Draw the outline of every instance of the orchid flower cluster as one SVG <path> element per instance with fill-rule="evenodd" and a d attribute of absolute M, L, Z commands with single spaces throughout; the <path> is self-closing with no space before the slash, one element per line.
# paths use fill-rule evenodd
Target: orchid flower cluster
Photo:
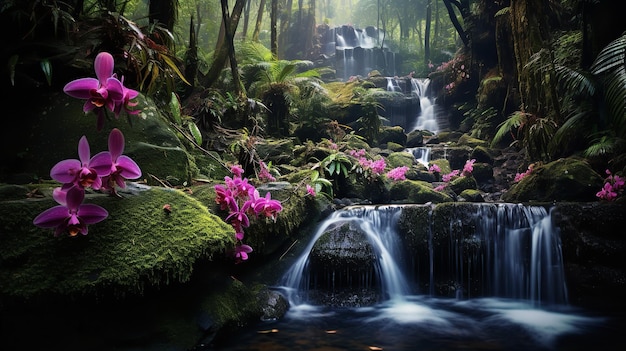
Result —
<path fill-rule="evenodd" d="M 120 129 L 113 129 L 109 136 L 108 143 L 109 151 L 103 151 L 92 156 L 87 138 L 83 136 L 79 141 L 78 150 L 79 159 L 67 159 L 59 162 L 53 166 L 50 172 L 51 178 L 63 184 L 53 190 L 53 198 L 59 205 L 46 210 L 38 215 L 33 221 L 34 225 L 44 228 L 55 228 L 53 236 L 57 237 L 66 232 L 73 237 L 80 233 L 87 236 L 89 224 L 97 223 L 108 217 L 108 212 L 103 208 L 94 204 L 83 204 L 86 189 L 90 188 L 94 190 L 107 190 L 116 195 L 116 187 L 125 188 L 125 179 L 138 179 L 141 175 L 141 170 L 131 158 L 122 154 L 124 149 L 124 137 Z"/>
<path fill-rule="evenodd" d="M 610 170 L 606 170 L 607 177 L 605 181 L 603 188 L 595 195 L 600 199 L 612 201 L 622 194 L 626 183 L 624 178 L 617 175 L 613 175 Z"/>
<path fill-rule="evenodd" d="M 379 176 L 384 174 L 386 177 L 395 181 L 405 180 L 406 178 L 405 173 L 410 169 L 406 166 L 402 166 L 396 167 L 390 170 L 386 173 L 384 172 L 387 165 L 384 158 L 377 159 L 375 160 L 371 160 L 365 157 L 366 153 L 365 149 L 358 150 L 348 150 L 347 153 L 352 157 L 356 158 L 362 171 L 369 172 L 374 176 Z"/>
<path fill-rule="evenodd" d="M 449 182 L 457 178 L 464 176 L 470 176 L 473 171 L 473 167 L 476 160 L 474 159 L 469 159 L 465 164 L 462 170 L 454 170 L 449 173 L 442 175 L 442 179 L 444 183 L 434 188 L 435 191 L 442 191 L 448 186 Z M 435 172 L 439 173 L 441 171 L 439 167 L 433 164 L 429 169 L 430 172 Z"/>
<path fill-rule="evenodd" d="M 109 191 L 112 195 L 117 195 L 116 187 L 125 188 L 125 179 L 138 179 L 141 175 L 141 171 L 135 161 L 123 154 L 125 143 L 124 134 L 116 128 L 110 132 L 108 140 L 108 151 L 102 151 L 92 157 L 90 147 L 86 136 L 82 136 L 78 144 L 78 159 L 66 159 L 55 164 L 50 171 L 51 178 L 63 184 L 53 190 L 53 198 L 59 205 L 43 211 L 33 221 L 34 225 L 44 228 L 54 228 L 54 237 L 66 232 L 73 237 L 80 233 L 84 235 L 88 234 L 88 225 L 100 222 L 109 216 L 104 208 L 94 204 L 83 204 L 86 189 Z M 117 119 L 123 109 L 130 114 L 138 114 L 140 110 L 130 110 L 138 104 L 130 101 L 138 96 L 139 92 L 125 87 L 113 72 L 114 64 L 113 56 L 106 52 L 102 52 L 95 57 L 94 66 L 97 78 L 82 78 L 72 81 L 65 85 L 64 92 L 70 96 L 81 99 L 86 99 L 83 109 L 84 112 L 94 111 L 98 115 L 97 130 L 101 130 L 104 124 L 105 108 L 114 113 Z"/>
<path fill-rule="evenodd" d="M 106 110 L 112 111 L 117 119 L 120 114 L 123 110 L 130 114 L 137 114 L 141 111 L 130 109 L 138 104 L 131 101 L 139 95 L 138 91 L 125 87 L 123 83 L 124 77 L 119 80 L 114 72 L 114 60 L 111 54 L 107 52 L 101 52 L 96 57 L 94 63 L 94 68 L 97 78 L 87 77 L 74 80 L 66 84 L 63 90 L 68 95 L 80 99 L 86 99 L 83 108 L 84 112 L 94 111 L 97 116 L 97 129 L 99 132 L 103 128 Z"/>
<path fill-rule="evenodd" d="M 243 243 L 244 235 L 244 228 L 249 227 L 250 223 L 249 215 L 257 216 L 262 215 L 275 221 L 277 215 L 283 208 L 279 200 L 271 199 L 271 195 L 268 191 L 264 197 L 260 197 L 258 190 L 250 183 L 247 178 L 242 178 L 243 170 L 238 164 L 231 167 L 232 177 L 225 176 L 225 185 L 219 184 L 214 186 L 216 194 L 216 203 L 220 205 L 220 209 L 230 211 L 225 220 L 231 224 L 235 230 L 236 245 L 234 255 L 237 262 L 248 260 L 248 254 L 253 251 L 252 247 Z"/>
<path fill-rule="evenodd" d="M 515 177 L 514 178 L 514 182 L 516 182 L 516 183 L 520 181 L 527 176 L 532 173 L 533 169 L 533 165 L 529 165 L 526 171 L 521 173 L 516 173 Z"/>

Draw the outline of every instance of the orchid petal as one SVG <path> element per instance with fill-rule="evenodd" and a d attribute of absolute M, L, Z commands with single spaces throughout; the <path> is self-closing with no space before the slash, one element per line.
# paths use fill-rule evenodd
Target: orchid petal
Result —
<path fill-rule="evenodd" d="M 111 153 L 108 151 L 102 151 L 92 157 L 89 162 L 89 168 L 93 169 L 97 174 L 100 177 L 106 176 L 110 174 L 112 166 L 113 166 L 112 161 Z"/>
<path fill-rule="evenodd" d="M 98 107 L 92 103 L 91 100 L 86 100 L 83 106 L 83 111 L 86 113 L 91 111 Z"/>
<path fill-rule="evenodd" d="M 125 140 L 123 134 L 119 129 L 115 128 L 110 131 L 108 142 L 108 148 L 111 155 L 112 160 L 116 160 L 123 152 L 125 144 Z"/>
<path fill-rule="evenodd" d="M 117 158 L 117 167 L 120 171 L 120 175 L 127 179 L 136 179 L 141 177 L 142 173 L 138 165 L 128 156 L 123 155 Z"/>
<path fill-rule="evenodd" d="M 108 217 L 108 212 L 103 208 L 97 205 L 93 204 L 83 204 L 78 211 L 78 217 L 86 224 L 93 224 L 102 221 Z"/>
<path fill-rule="evenodd" d="M 100 83 L 105 84 L 106 79 L 113 75 L 114 65 L 114 60 L 111 54 L 107 52 L 100 52 L 96 57 L 94 61 L 94 69 Z"/>
<path fill-rule="evenodd" d="M 81 165 L 86 165 L 89 163 L 90 155 L 90 149 L 88 141 L 86 137 L 87 136 L 82 136 L 80 140 L 79 141 L 78 148 L 78 152 L 79 158 L 81 162 Z"/>
<path fill-rule="evenodd" d="M 124 86 L 117 78 L 111 77 L 106 80 L 106 89 L 108 93 L 107 100 L 120 101 L 124 100 Z"/>
<path fill-rule="evenodd" d="M 67 189 L 63 189 L 62 187 L 58 187 L 54 189 L 53 190 L 52 196 L 55 201 L 61 205 L 66 206 L 67 202 L 66 203 Z"/>
<path fill-rule="evenodd" d="M 84 189 L 83 189 L 79 187 L 72 187 L 67 191 L 66 198 L 67 207 L 70 211 L 74 211 L 77 210 L 82 203 L 84 199 L 85 194 L 84 193 Z"/>
<path fill-rule="evenodd" d="M 53 207 L 46 210 L 41 213 L 33 220 L 33 224 L 39 227 L 46 228 L 51 228 L 60 226 L 68 218 L 69 214 L 68 210 L 65 206 L 60 205 Z"/>
<path fill-rule="evenodd" d="M 99 83 L 97 79 L 89 77 L 86 78 L 80 78 L 72 81 L 68 83 L 64 86 L 63 91 L 68 95 L 75 98 L 83 99 L 87 99 L 91 98 L 91 91 L 99 88 Z"/>
<path fill-rule="evenodd" d="M 59 162 L 51 168 L 50 174 L 51 178 L 62 183 L 70 183 L 74 181 L 77 175 L 77 173 L 81 168 L 82 166 L 80 161 L 75 159 L 68 159 Z"/>

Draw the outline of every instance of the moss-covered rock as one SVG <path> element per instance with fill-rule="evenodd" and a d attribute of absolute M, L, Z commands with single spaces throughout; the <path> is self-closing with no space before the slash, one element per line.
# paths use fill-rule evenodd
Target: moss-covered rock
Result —
<path fill-rule="evenodd" d="M 0 217 L 0 225 L 3 229 L 0 238 L 0 291 L 3 295 L 27 298 L 35 296 L 47 295 L 116 295 L 139 294 L 148 286 L 156 286 L 176 282 L 184 282 L 190 280 L 194 263 L 201 258 L 211 259 L 222 256 L 234 243 L 234 230 L 218 217 L 210 213 L 206 206 L 179 190 L 155 187 L 131 192 L 123 192 L 124 199 L 98 194 L 87 195 L 85 202 L 97 204 L 108 210 L 109 215 L 106 220 L 89 226 L 89 233 L 85 236 L 71 237 L 67 236 L 53 237 L 53 230 L 38 228 L 31 223 L 39 213 L 57 204 L 51 199 L 49 191 L 44 191 L 44 198 L 7 201 L 0 202 L 0 212 L 14 215 Z M 163 210 L 164 204 L 170 204 L 171 214 Z"/>
<path fill-rule="evenodd" d="M 412 153 L 405 151 L 401 151 L 397 152 L 393 152 L 386 158 L 387 162 L 387 166 L 390 168 L 394 168 L 398 167 L 405 166 L 409 168 L 415 163 L 415 158 Z"/>
<path fill-rule="evenodd" d="M 572 158 L 563 158 L 544 165 L 535 167 L 531 173 L 513 186 L 502 196 L 502 200 L 508 202 L 521 202 L 536 201 L 541 202 L 564 201 L 593 201 L 597 200 L 595 194 L 603 187 L 603 180 L 601 176 L 591 168 L 589 164 L 583 160 Z"/>
<path fill-rule="evenodd" d="M 453 191 L 454 193 L 459 194 L 465 190 L 470 189 L 477 189 L 477 185 L 476 181 L 473 176 L 462 176 L 457 178 L 456 178 L 449 182 L 449 189 Z"/>
<path fill-rule="evenodd" d="M 420 181 L 405 180 L 403 181 L 394 182 L 390 187 L 389 194 L 391 201 L 395 203 L 406 203 L 423 204 L 428 202 L 437 203 L 453 201 L 451 197 L 444 193 L 435 191 L 430 184 Z"/>

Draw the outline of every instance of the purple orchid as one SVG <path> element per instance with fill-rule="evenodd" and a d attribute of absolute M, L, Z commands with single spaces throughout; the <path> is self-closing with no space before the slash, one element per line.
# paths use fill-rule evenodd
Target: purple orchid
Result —
<path fill-rule="evenodd" d="M 102 185 L 102 177 L 110 175 L 113 166 L 112 161 L 111 153 L 107 151 L 101 152 L 90 158 L 90 148 L 86 137 L 84 135 L 79 141 L 78 148 L 79 160 L 73 159 L 67 159 L 59 162 L 51 169 L 50 174 L 51 178 L 65 184 L 64 188 L 75 186 L 82 188 L 90 187 L 96 190 L 100 189 Z"/>
<path fill-rule="evenodd" d="M 138 165 L 130 157 L 121 154 L 124 152 L 125 141 L 123 133 L 115 127 L 110 133 L 108 141 L 108 146 L 111 157 L 112 166 L 109 175 L 102 178 L 102 187 L 105 189 L 109 189 L 115 192 L 115 187 L 116 185 L 122 188 L 126 188 L 125 179 L 138 179 L 141 175 L 141 171 Z"/>
<path fill-rule="evenodd" d="M 82 204 L 84 197 L 84 190 L 78 187 L 72 187 L 66 190 L 57 187 L 53 192 L 53 197 L 59 205 L 48 209 L 41 213 L 33 220 L 33 224 L 39 227 L 46 228 L 55 228 L 54 236 L 57 237 L 66 232 L 73 237 L 80 233 L 84 235 L 88 235 L 88 225 L 100 222 L 108 217 L 108 212 L 103 208 L 94 204 Z"/>
<path fill-rule="evenodd" d="M 94 63 L 94 68 L 97 78 L 80 78 L 67 83 L 63 89 L 65 93 L 72 97 L 82 99 L 86 99 L 83 109 L 84 112 L 95 111 L 98 117 L 97 124 L 97 129 L 101 130 L 104 124 L 104 119 L 105 107 L 114 113 L 116 110 L 116 104 L 123 103 L 126 96 L 130 97 L 132 94 L 127 92 L 125 96 L 124 85 L 113 75 L 114 61 L 112 55 L 106 52 L 101 52 L 96 57 Z"/>
<path fill-rule="evenodd" d="M 243 244 L 241 244 L 236 246 L 235 251 L 235 259 L 244 261 L 248 259 L 248 253 L 252 252 L 254 250 L 249 245 Z"/>
<path fill-rule="evenodd" d="M 139 92 L 135 90 L 130 89 L 123 85 L 124 81 L 124 77 L 122 75 L 121 81 L 123 93 L 123 98 L 115 103 L 114 113 L 117 119 L 123 109 L 126 113 L 134 115 L 139 114 L 140 110 L 136 110 L 130 109 L 138 105 L 138 103 L 129 101 L 139 96 Z"/>
<path fill-rule="evenodd" d="M 271 199 L 271 193 L 267 192 L 265 197 L 261 197 L 256 200 L 253 207 L 256 214 L 262 214 L 267 217 L 275 221 L 277 213 L 283 209 L 281 202 L 277 200 Z"/>

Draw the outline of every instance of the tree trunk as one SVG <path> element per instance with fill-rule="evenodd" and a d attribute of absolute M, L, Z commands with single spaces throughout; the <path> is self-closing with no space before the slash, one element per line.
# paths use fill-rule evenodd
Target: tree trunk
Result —
<path fill-rule="evenodd" d="M 278 0 L 271 0 L 270 22 L 271 32 L 271 40 L 270 44 L 271 48 L 271 52 L 278 60 L 278 51 L 277 28 L 278 4 Z"/>
<path fill-rule="evenodd" d="M 216 51 L 213 62 L 203 82 L 203 86 L 208 88 L 214 84 L 225 65 L 231 51 L 234 58 L 234 48 L 231 42 L 230 46 L 227 42 L 227 45 L 221 45 Z M 247 0 L 236 0 L 232 13 L 229 17 L 223 14 L 223 23 L 224 29 L 228 28 L 228 36 L 225 32 L 224 38 L 233 38 L 239 22 L 245 2 Z M 229 26 L 224 26 L 224 25 L 227 21 Z M 237 86 L 238 90 L 240 87 L 240 82 Z M 227 0 L 220 0 L 222 1 L 227 3 Z"/>
<path fill-rule="evenodd" d="M 244 10 L 244 23 L 242 33 L 242 39 L 245 39 L 247 35 L 249 24 L 250 14 L 251 0 L 247 0 L 246 3 Z"/>
<path fill-rule="evenodd" d="M 465 47 L 469 47 L 469 38 L 467 34 L 458 20 L 452 6 L 451 0 L 443 0 L 444 4 L 445 5 L 449 15 L 449 17 L 458 34 L 460 38 L 463 42 Z M 462 7 L 461 8 L 456 2 L 455 4 L 459 9 L 461 13 L 463 18 L 466 18 L 463 15 L 464 11 Z"/>
<path fill-rule="evenodd" d="M 254 29 L 252 40 L 256 42 L 260 41 L 259 40 L 259 37 L 262 24 L 262 19 L 263 17 L 266 0 L 260 0 L 259 8 L 257 13 L 257 17 L 255 27 L 255 31 Z"/>
<path fill-rule="evenodd" d="M 426 18 L 424 38 L 424 63 L 427 64 L 430 62 L 430 37 L 432 17 L 432 10 L 431 6 L 432 4 L 431 0 L 428 0 L 427 5 L 426 14 Z"/>

